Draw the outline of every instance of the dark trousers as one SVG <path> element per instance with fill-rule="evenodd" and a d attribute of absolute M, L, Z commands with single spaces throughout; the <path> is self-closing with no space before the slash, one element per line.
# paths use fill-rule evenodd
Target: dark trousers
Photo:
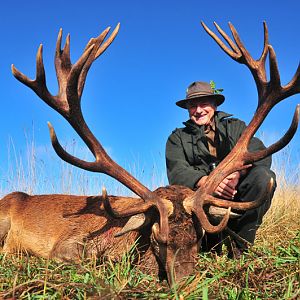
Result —
<path fill-rule="evenodd" d="M 227 227 L 251 244 L 254 243 L 256 232 L 262 222 L 263 217 L 269 209 L 274 192 L 276 188 L 276 176 L 274 172 L 264 167 L 257 166 L 252 168 L 244 178 L 242 178 L 238 186 L 237 193 L 235 197 L 236 201 L 244 202 L 253 201 L 267 190 L 272 177 L 274 181 L 273 187 L 264 200 L 262 205 L 257 208 L 242 212 L 237 212 L 243 215 L 236 219 L 230 219 L 228 223 Z M 206 234 L 203 240 L 202 247 L 204 251 L 208 251 L 212 249 L 219 251 L 223 240 L 224 241 L 229 239 L 234 241 L 238 248 L 243 249 L 247 248 L 247 245 L 239 239 L 231 236 L 226 231 L 219 234 Z"/>

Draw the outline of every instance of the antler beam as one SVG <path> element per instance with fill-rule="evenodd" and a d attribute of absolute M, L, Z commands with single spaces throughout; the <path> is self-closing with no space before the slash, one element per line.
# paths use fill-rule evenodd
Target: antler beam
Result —
<path fill-rule="evenodd" d="M 88 70 L 92 64 L 110 45 L 116 36 L 119 30 L 119 23 L 105 42 L 103 42 L 111 27 L 106 28 L 97 38 L 93 38 L 88 42 L 82 55 L 73 66 L 70 59 L 70 35 L 67 36 L 64 48 L 61 50 L 62 28 L 59 32 L 56 45 L 55 58 L 55 66 L 59 89 L 58 93 L 55 97 L 48 91 L 42 55 L 42 44 L 38 50 L 36 60 L 36 76 L 35 80 L 31 80 L 12 65 L 12 71 L 14 76 L 20 81 L 32 89 L 41 99 L 64 117 L 71 125 L 83 140 L 95 157 L 95 162 L 90 162 L 84 161 L 73 156 L 66 152 L 60 144 L 55 133 L 54 128 L 48 122 L 52 144 L 57 154 L 64 160 L 81 168 L 94 172 L 102 172 L 115 178 L 144 199 L 151 197 L 152 193 L 129 173 L 114 162 L 107 154 L 102 146 L 91 132 L 83 117 L 81 109 L 81 98 Z"/>
<path fill-rule="evenodd" d="M 47 104 L 54 109 L 66 119 L 83 140 L 95 157 L 95 162 L 88 162 L 73 156 L 63 149 L 59 142 L 54 129 L 50 123 L 48 123 L 52 145 L 58 156 L 67 162 L 80 168 L 94 172 L 104 173 L 116 179 L 147 202 L 142 207 L 150 207 L 155 206 L 160 214 L 161 240 L 167 240 L 168 232 L 168 215 L 166 209 L 161 200 L 152 192 L 129 173 L 110 158 L 100 143 L 93 134 L 86 123 L 82 114 L 81 105 L 81 98 L 88 71 L 93 63 L 109 46 L 115 38 L 119 30 L 119 23 L 109 37 L 104 41 L 111 27 L 106 28 L 97 38 L 91 38 L 87 44 L 81 56 L 73 66 L 70 57 L 70 35 L 68 35 L 63 49 L 61 49 L 62 33 L 62 28 L 59 32 L 56 45 L 55 58 L 55 66 L 59 89 L 58 94 L 55 96 L 48 91 L 42 55 L 42 45 L 39 47 L 36 58 L 36 78 L 31 80 L 12 65 L 12 72 L 15 77 L 30 88 Z"/>
<path fill-rule="evenodd" d="M 228 44 L 228 46 L 212 31 L 202 22 L 201 23 L 205 30 L 216 42 L 226 54 L 236 61 L 247 66 L 252 74 L 256 84 L 258 95 L 258 105 L 252 120 L 244 131 L 234 148 L 220 164 L 209 175 L 204 186 L 197 190 L 194 196 L 195 202 L 195 211 L 197 215 L 201 214 L 201 218 L 206 218 L 203 214 L 203 205 L 210 204 L 223 207 L 237 206 L 229 201 L 225 202 L 213 196 L 215 190 L 222 181 L 226 177 L 233 172 L 249 168 L 255 162 L 278 151 L 287 145 L 293 137 L 297 129 L 299 118 L 300 105 L 297 105 L 291 125 L 285 135 L 278 141 L 264 150 L 258 151 L 253 153 L 248 151 L 248 146 L 250 141 L 270 111 L 276 104 L 285 99 L 300 92 L 300 64 L 292 80 L 285 86 L 281 86 L 281 82 L 275 53 L 268 39 L 268 31 L 266 23 L 264 21 L 264 45 L 262 53 L 258 60 L 254 60 L 243 44 L 236 30 L 233 25 L 229 23 L 230 30 L 233 36 L 233 41 L 215 22 L 214 24 L 217 30 Z M 268 82 L 267 78 L 265 64 L 269 53 L 270 79 Z M 249 208 L 247 203 L 242 203 L 238 209 L 244 210 Z M 253 207 L 261 204 L 258 201 Z M 271 181 L 269 188 L 270 190 L 273 184 Z"/>

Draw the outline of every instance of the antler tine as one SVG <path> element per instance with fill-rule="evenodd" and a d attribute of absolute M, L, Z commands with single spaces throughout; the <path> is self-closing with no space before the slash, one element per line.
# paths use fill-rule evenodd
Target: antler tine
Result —
<path fill-rule="evenodd" d="M 72 66 L 70 56 L 70 34 L 67 34 L 64 47 L 65 48 L 61 49 L 61 44 L 63 31 L 61 27 L 58 34 L 56 45 L 55 58 L 55 66 L 57 75 L 59 75 L 58 78 L 62 78 L 60 76 L 61 76 L 65 73 L 69 72 Z"/>
<path fill-rule="evenodd" d="M 269 46 L 268 48 L 269 44 L 269 39 L 268 28 L 266 23 L 264 20 L 263 24 L 264 30 L 264 45 L 263 50 L 261 56 L 259 60 L 260 61 L 264 64 L 266 60 L 267 54 L 268 56 Z"/>
<path fill-rule="evenodd" d="M 30 88 L 41 98 L 48 104 L 53 107 L 56 103 L 55 99 L 50 93 L 46 85 L 46 79 L 43 61 L 42 55 L 43 51 L 43 47 L 41 43 L 38 49 L 36 56 L 36 78 L 33 80 L 30 79 L 25 75 L 21 72 L 12 64 L 11 68 L 12 72 L 16 79 L 17 79 L 24 84 Z"/>
<path fill-rule="evenodd" d="M 112 208 L 109 200 L 107 196 L 106 198 L 103 198 L 104 201 L 104 205 L 105 209 L 112 217 L 117 218 L 131 217 L 131 216 L 146 212 L 149 209 L 154 206 L 154 204 L 148 202 L 132 206 L 130 209 L 126 208 L 126 210 L 115 210 Z"/>
<path fill-rule="evenodd" d="M 92 45 L 97 43 L 99 40 L 101 44 L 102 43 L 107 35 L 111 28 L 112 27 L 108 27 L 102 31 L 98 36 L 99 37 L 94 38 L 94 37 L 89 40 L 84 50 L 85 51 Z"/>
<path fill-rule="evenodd" d="M 101 161 L 96 165 L 94 163 L 85 161 L 78 158 L 70 154 L 65 150 L 64 149 L 59 142 L 57 136 L 53 127 L 51 123 L 49 122 L 48 121 L 48 126 L 52 145 L 56 153 L 60 158 L 69 163 L 80 168 L 93 172 L 99 172 L 99 169 L 101 169 L 103 173 L 108 174 L 110 173 L 105 169 L 105 163 L 103 167 L 98 165 L 102 162 L 103 164 L 103 160 L 99 160 Z M 92 145 L 90 150 L 94 153 L 95 151 Z M 109 159 L 108 157 L 107 160 Z"/>
<path fill-rule="evenodd" d="M 114 30 L 111 34 L 109 38 L 104 42 L 98 50 L 95 56 L 95 59 L 97 59 L 109 46 L 113 41 L 117 35 L 120 27 L 120 23 L 118 23 Z M 94 44 L 96 39 L 103 38 L 104 39 L 107 34 L 111 28 L 112 27 L 108 27 L 96 38 L 91 38 L 87 45 L 86 46 L 85 50 L 92 44 Z M 105 35 L 104 37 L 102 36 Z"/>
<path fill-rule="evenodd" d="M 120 23 L 118 23 L 114 30 L 111 34 L 109 38 L 104 42 L 98 50 L 96 54 L 95 59 L 97 59 L 110 45 L 114 40 L 118 33 L 120 27 Z"/>
<path fill-rule="evenodd" d="M 237 60 L 238 62 L 243 63 L 253 60 L 240 38 L 238 33 L 234 26 L 229 22 L 228 24 L 233 37 L 238 48 L 242 54 Z"/>
<path fill-rule="evenodd" d="M 253 75 L 254 79 L 256 83 L 259 95 L 259 98 L 263 98 L 261 96 L 264 90 L 263 88 L 267 81 L 266 76 L 265 66 L 265 62 L 269 49 L 268 36 L 268 29 L 266 24 L 264 21 L 264 47 L 261 56 L 258 60 L 254 60 L 246 48 L 241 40 L 237 31 L 233 25 L 229 22 L 228 24 L 233 37 L 235 42 L 226 34 L 215 21 L 214 24 L 218 31 L 221 35 L 227 42 L 233 50 L 233 51 L 228 48 L 217 35 L 213 32 L 202 22 L 201 23 L 205 30 L 215 41 L 223 50 L 229 56 L 236 61 L 247 66 L 250 70 Z"/>
<path fill-rule="evenodd" d="M 265 65 L 266 58 L 269 51 L 268 30 L 266 23 L 264 21 L 264 47 L 261 56 L 258 60 L 254 60 L 247 49 L 246 49 L 239 36 L 234 26 L 230 22 L 229 25 L 230 29 L 237 45 L 241 51 L 242 55 L 238 61 L 239 63 L 244 64 L 249 68 L 254 78 L 257 87 L 259 98 L 259 104 L 263 97 L 264 89 L 264 85 L 266 84 L 267 80 Z"/>
<path fill-rule="evenodd" d="M 81 93 L 79 92 L 79 88 L 83 86 L 86 78 L 82 78 L 83 83 L 79 81 L 83 73 L 88 71 L 83 69 L 86 67 L 89 68 L 93 61 L 93 57 L 96 50 L 99 45 L 93 44 L 86 50 L 78 60 L 72 67 L 68 75 L 68 79 L 66 85 L 66 98 L 69 105 L 70 117 L 74 116 L 73 111 L 78 113 L 81 111 L 80 106 Z"/>
<path fill-rule="evenodd" d="M 163 203 L 160 198 L 151 197 L 146 203 L 135 205 L 125 211 L 121 210 L 116 210 L 111 207 L 110 202 L 107 196 L 106 189 L 102 189 L 102 198 L 104 202 L 104 206 L 107 213 L 116 218 L 130 217 L 145 212 L 151 208 L 155 208 L 159 212 L 160 218 L 160 223 L 158 237 L 161 242 L 167 242 L 168 238 L 169 227 L 168 222 L 168 212 L 166 207 Z"/>
<path fill-rule="evenodd" d="M 296 107 L 293 118 L 291 124 L 289 128 L 282 138 L 265 149 L 259 151 L 253 152 L 249 152 L 245 153 L 244 158 L 245 162 L 250 163 L 257 161 L 263 158 L 273 154 L 281 150 L 282 149 L 291 141 L 295 134 L 297 130 L 299 121 L 300 105 L 299 103 Z"/>
<path fill-rule="evenodd" d="M 298 93 L 300 93 L 300 64 L 299 62 L 298 67 L 291 81 L 286 85 L 282 87 L 283 92 L 283 96 L 284 98 L 287 97 L 294 95 Z"/>
<path fill-rule="evenodd" d="M 278 65 L 275 52 L 272 46 L 270 44 L 269 46 L 269 52 L 270 78 L 270 86 L 271 84 L 273 88 L 279 92 L 281 92 L 281 81 L 279 72 Z M 280 101 L 280 97 L 279 99 L 276 103 L 274 100 L 274 105 L 278 102 Z M 262 100 L 261 98 L 260 100 Z"/>
<path fill-rule="evenodd" d="M 56 44 L 55 56 L 54 61 L 59 90 L 57 96 L 60 100 L 60 105 L 63 105 L 64 108 L 63 111 L 57 111 L 63 115 L 69 111 L 69 106 L 68 101 L 66 98 L 66 84 L 68 80 L 68 75 L 71 71 L 72 65 L 70 57 L 70 34 L 67 35 L 63 49 L 61 49 L 62 36 L 63 32 L 62 28 L 60 28 L 57 39 Z"/>
<path fill-rule="evenodd" d="M 247 210 L 252 209 L 258 207 L 263 204 L 263 202 L 268 194 L 272 189 L 274 185 L 274 180 L 271 178 L 267 189 L 253 201 L 246 202 L 240 203 L 242 202 L 237 202 L 216 198 L 211 195 L 206 194 L 204 199 L 203 204 L 199 205 L 199 201 L 195 202 L 197 204 L 193 206 L 192 211 L 194 212 L 204 230 L 209 233 L 217 233 L 223 231 L 227 225 L 229 220 L 230 216 L 231 209 L 242 210 Z M 202 206 L 207 204 L 212 205 L 219 207 L 227 208 L 228 209 L 225 215 L 221 221 L 218 225 L 212 225 L 209 220 Z"/>
<path fill-rule="evenodd" d="M 227 200 L 223 200 L 215 197 L 211 195 L 206 195 L 206 197 L 204 201 L 205 204 L 213 205 L 218 207 L 229 208 L 239 210 L 247 210 L 252 209 L 258 207 L 263 204 L 263 202 L 265 198 L 272 189 L 274 185 L 274 180 L 275 179 L 271 178 L 267 189 L 253 201 L 243 202 L 238 202 Z"/>
<path fill-rule="evenodd" d="M 216 22 L 213 22 L 218 31 L 227 42 L 230 46 L 236 53 L 241 55 L 241 51 L 240 50 L 232 40 L 222 29 Z"/>
<path fill-rule="evenodd" d="M 258 106 L 260 105 L 261 99 L 263 99 L 264 86 L 266 85 L 267 79 L 266 71 L 265 66 L 267 56 L 269 52 L 269 39 L 268 28 L 266 23 L 264 20 L 263 24 L 264 30 L 264 44 L 262 53 L 259 59 L 253 63 L 254 68 L 253 70 L 251 66 L 249 66 L 249 68 L 254 78 L 256 85 L 258 93 Z"/>
<path fill-rule="evenodd" d="M 46 79 L 44 66 L 43 61 L 43 48 L 42 44 L 41 44 L 37 52 L 36 61 L 36 79 L 35 79 L 37 87 L 40 85 L 44 88 L 46 87 Z"/>
<path fill-rule="evenodd" d="M 196 206 L 195 204 L 192 210 L 198 219 L 202 227 L 206 232 L 211 233 L 218 233 L 224 230 L 227 225 L 228 222 L 230 217 L 231 208 L 229 207 L 226 213 L 221 221 L 218 225 L 212 225 L 208 219 L 208 218 L 204 210 L 202 205 L 197 205 L 199 204 L 198 202 Z"/>
<path fill-rule="evenodd" d="M 80 76 L 78 84 L 78 93 L 80 98 L 84 87 L 84 86 L 87 74 L 88 71 L 91 65 L 109 46 L 113 41 L 118 33 L 120 27 L 120 23 L 118 23 L 118 24 L 107 40 L 103 43 L 104 40 L 110 30 L 110 27 L 106 28 L 97 38 L 92 38 L 87 45 L 85 51 L 92 45 L 94 45 L 94 48 L 93 53 L 89 58 L 85 64 Z"/>
<path fill-rule="evenodd" d="M 219 37 L 212 31 L 207 27 L 203 21 L 201 21 L 201 23 L 206 32 L 212 37 L 221 48 L 227 54 L 235 60 L 239 59 L 241 55 L 241 54 L 242 53 L 233 51 L 227 47 Z M 230 39 L 226 33 L 222 31 L 222 36 L 225 37 L 226 35 L 226 41 L 230 40 Z M 220 29 L 220 28 L 215 22 L 216 27 Z M 232 45 L 233 43 L 232 41 L 228 44 Z M 233 50 L 237 49 L 236 48 L 234 45 Z"/>

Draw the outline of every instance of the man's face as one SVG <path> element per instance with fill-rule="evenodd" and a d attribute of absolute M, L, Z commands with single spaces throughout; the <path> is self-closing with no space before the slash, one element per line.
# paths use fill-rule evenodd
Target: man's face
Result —
<path fill-rule="evenodd" d="M 196 99 L 194 100 L 189 100 L 187 104 L 187 107 L 189 114 L 191 120 L 198 125 L 209 125 L 211 122 L 213 118 L 216 108 L 214 100 L 204 99 L 198 100 L 200 99 Z"/>

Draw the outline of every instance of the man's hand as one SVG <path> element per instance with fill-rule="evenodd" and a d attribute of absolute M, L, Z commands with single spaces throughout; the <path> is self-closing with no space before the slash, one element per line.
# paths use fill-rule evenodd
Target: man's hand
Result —
<path fill-rule="evenodd" d="M 240 173 L 241 172 L 237 171 L 227 176 L 219 185 L 215 190 L 215 194 L 222 198 L 230 200 L 232 200 L 237 192 L 236 188 L 238 184 L 240 177 Z M 208 176 L 204 176 L 198 181 L 197 186 L 198 187 L 204 186 Z"/>
<path fill-rule="evenodd" d="M 232 200 L 237 192 L 236 188 L 238 184 L 240 177 L 240 172 L 238 171 L 235 172 L 227 176 L 219 185 L 215 191 L 216 194 L 222 198 L 231 200 L 231 198 Z"/>
<path fill-rule="evenodd" d="M 208 176 L 203 176 L 203 178 L 202 176 L 198 182 L 197 181 L 196 187 L 198 188 L 202 186 L 204 186 L 204 185 L 206 181 Z"/>

